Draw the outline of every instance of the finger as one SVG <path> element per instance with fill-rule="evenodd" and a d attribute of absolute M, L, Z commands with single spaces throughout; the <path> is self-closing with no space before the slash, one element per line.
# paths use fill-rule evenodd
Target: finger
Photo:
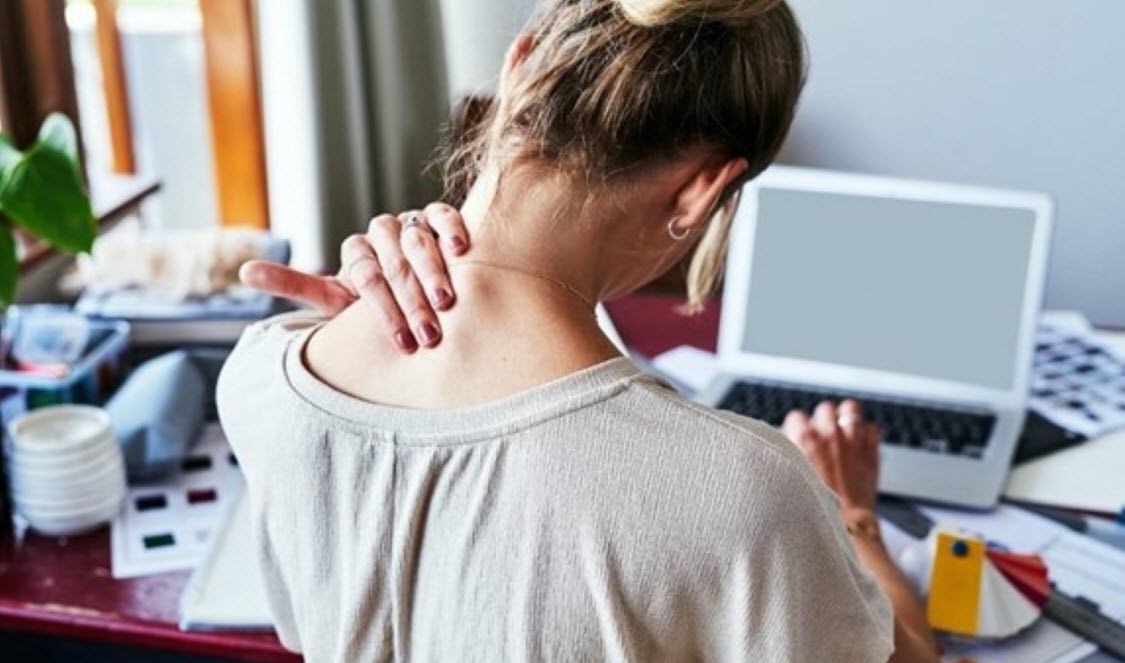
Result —
<path fill-rule="evenodd" d="M 881 443 L 882 433 L 880 428 L 877 424 L 867 423 L 864 427 L 864 443 L 868 446 L 877 449 Z"/>
<path fill-rule="evenodd" d="M 839 441 L 841 432 L 837 424 L 838 416 L 838 412 L 835 404 L 829 401 L 823 401 L 815 408 L 811 422 L 813 427 L 819 435 L 827 441 L 835 443 Z"/>
<path fill-rule="evenodd" d="M 429 225 L 438 236 L 441 246 L 453 256 L 457 256 L 466 252 L 469 247 L 469 236 L 461 213 L 454 207 L 444 203 L 436 202 L 427 205 L 423 213 Z"/>
<path fill-rule="evenodd" d="M 337 277 L 342 283 L 358 296 L 358 291 L 351 278 L 351 267 L 361 261 L 371 259 L 378 262 L 374 251 L 369 243 L 366 235 L 360 234 L 352 234 L 341 244 L 340 255 L 340 270 Z"/>
<path fill-rule="evenodd" d="M 864 442 L 864 424 L 861 404 L 853 399 L 847 399 L 839 406 L 837 414 L 837 421 L 843 434 L 844 441 L 851 444 Z"/>
<path fill-rule="evenodd" d="M 453 303 L 454 299 L 452 285 L 449 278 L 445 263 L 435 237 L 427 227 L 416 226 L 412 228 L 404 228 L 401 237 L 401 248 L 410 264 L 415 275 L 435 310 L 447 310 Z"/>
<path fill-rule="evenodd" d="M 244 263 L 239 271 L 240 280 L 249 287 L 310 306 L 327 316 L 335 316 L 355 300 L 355 296 L 334 279 L 307 274 L 283 265 L 257 260 Z"/>
<path fill-rule="evenodd" d="M 382 215 L 371 222 L 368 232 L 368 236 L 391 292 L 400 309 L 405 316 L 410 329 L 420 344 L 425 347 L 432 347 L 440 341 L 440 329 L 436 316 L 401 247 L 402 231 L 400 219 L 389 215 Z"/>
<path fill-rule="evenodd" d="M 411 353 L 417 349 L 418 344 L 383 274 L 376 255 L 369 242 L 366 235 L 355 234 L 346 239 L 341 248 L 341 268 L 337 279 L 366 305 L 373 309 L 382 322 L 382 327 L 395 345 L 405 352 Z"/>
<path fill-rule="evenodd" d="M 399 305 L 375 257 L 365 257 L 353 262 L 347 268 L 350 273 L 350 277 L 359 294 L 360 300 L 371 307 L 380 318 L 383 328 L 397 346 L 406 353 L 413 353 L 418 347 L 418 341 L 410 329 L 408 322 Z"/>
<path fill-rule="evenodd" d="M 827 482 L 831 474 L 831 452 L 829 443 L 819 436 L 812 427 L 808 426 L 798 432 L 794 440 L 797 445 L 818 475 Z"/>
<path fill-rule="evenodd" d="M 802 411 L 798 409 L 794 409 L 787 414 L 782 424 L 781 430 L 788 439 L 801 447 L 801 440 L 811 428 L 808 416 Z"/>
<path fill-rule="evenodd" d="M 881 431 L 877 425 L 868 423 L 864 427 L 864 433 L 862 447 L 869 462 L 877 466 L 879 462 L 879 455 L 881 439 Z"/>

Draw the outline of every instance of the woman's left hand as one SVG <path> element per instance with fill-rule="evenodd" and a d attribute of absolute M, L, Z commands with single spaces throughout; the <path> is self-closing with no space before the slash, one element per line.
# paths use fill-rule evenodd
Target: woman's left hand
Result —
<path fill-rule="evenodd" d="M 341 246 L 340 271 L 332 276 L 316 276 L 282 265 L 261 261 L 249 261 L 240 272 L 241 280 L 250 287 L 312 307 L 327 317 L 333 317 L 358 300 L 373 306 L 379 313 L 388 336 L 400 350 L 409 353 L 421 346 L 433 346 L 440 342 L 440 325 L 435 312 L 451 307 L 455 298 L 442 255 L 459 256 L 469 249 L 469 237 L 462 217 L 456 209 L 443 203 L 433 203 L 425 209 L 396 215 L 380 215 L 371 220 L 367 233 L 351 235 Z"/>
<path fill-rule="evenodd" d="M 800 448 L 818 474 L 839 497 L 843 509 L 874 509 L 877 493 L 880 433 L 876 425 L 864 422 L 860 404 L 853 400 L 845 400 L 837 407 L 834 403 L 826 401 L 818 405 L 811 418 L 799 409 L 789 413 L 782 426 L 782 432 Z"/>

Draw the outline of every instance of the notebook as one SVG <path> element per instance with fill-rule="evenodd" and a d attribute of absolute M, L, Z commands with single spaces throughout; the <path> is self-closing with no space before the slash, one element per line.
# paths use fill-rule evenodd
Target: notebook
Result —
<path fill-rule="evenodd" d="M 202 563 L 193 574 L 181 598 L 181 612 L 180 629 L 187 631 L 269 631 L 273 629 L 264 585 L 257 567 L 252 539 L 249 501 L 240 484 L 238 494 L 213 538 L 211 546 Z"/>

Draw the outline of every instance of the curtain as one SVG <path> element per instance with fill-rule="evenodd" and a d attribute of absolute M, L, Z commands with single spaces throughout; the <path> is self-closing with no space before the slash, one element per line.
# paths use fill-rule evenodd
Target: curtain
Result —
<path fill-rule="evenodd" d="M 271 213 L 274 231 L 293 241 L 295 265 L 305 269 L 333 269 L 338 263 L 338 246 L 347 235 L 365 229 L 369 219 L 378 213 L 403 211 L 424 205 L 441 195 L 437 176 L 422 173 L 434 154 L 440 128 L 449 113 L 439 0 L 259 0 L 257 7 Z"/>

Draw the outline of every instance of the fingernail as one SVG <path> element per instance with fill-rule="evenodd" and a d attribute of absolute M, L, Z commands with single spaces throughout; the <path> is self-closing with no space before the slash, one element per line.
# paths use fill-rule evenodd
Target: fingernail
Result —
<path fill-rule="evenodd" d="M 464 239 L 458 236 L 454 236 L 450 238 L 450 244 L 452 249 L 456 252 L 461 252 L 466 248 L 466 244 Z"/>
<path fill-rule="evenodd" d="M 435 342 L 438 337 L 438 329 L 431 323 L 427 322 L 420 326 L 418 330 L 419 337 L 423 345 L 429 345 Z"/>
<path fill-rule="evenodd" d="M 395 338 L 400 348 L 408 352 L 412 352 L 417 349 L 417 342 L 412 334 L 404 330 L 396 333 Z"/>
<path fill-rule="evenodd" d="M 452 297 L 449 291 L 443 288 L 439 288 L 434 291 L 433 298 L 435 306 L 443 309 L 451 305 Z"/>

